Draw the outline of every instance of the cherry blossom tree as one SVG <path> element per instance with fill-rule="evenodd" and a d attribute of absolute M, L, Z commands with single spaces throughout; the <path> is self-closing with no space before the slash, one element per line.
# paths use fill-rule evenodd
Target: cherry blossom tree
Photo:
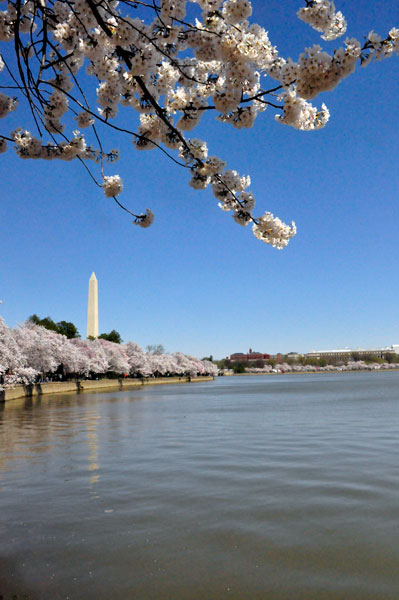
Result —
<path fill-rule="evenodd" d="M 44 377 L 55 373 L 61 366 L 65 374 L 79 377 L 93 375 L 105 375 L 110 372 L 120 375 L 128 375 L 145 378 L 159 376 L 217 374 L 217 367 L 212 363 L 187 356 L 181 353 L 169 354 L 156 354 L 145 352 L 134 342 L 120 344 L 101 339 L 83 340 L 79 338 L 69 339 L 65 336 L 28 321 L 21 326 L 14 329 L 8 327 L 0 316 L 0 384 L 7 387 L 22 383 L 27 384 L 35 382 L 38 376 Z"/>
<path fill-rule="evenodd" d="M 68 347 L 64 359 L 64 369 L 67 374 L 74 374 L 83 376 L 87 376 L 91 371 L 98 372 L 102 372 L 104 366 L 107 367 L 108 363 L 103 355 L 98 359 L 94 348 L 90 341 L 76 338 L 68 342 Z"/>
<path fill-rule="evenodd" d="M 191 358 L 182 353 L 178 352 L 173 354 L 175 360 L 177 365 L 177 373 L 183 375 L 195 375 L 197 371 L 196 366 Z"/>
<path fill-rule="evenodd" d="M 217 366 L 217 365 L 210 361 L 205 359 L 206 360 L 199 361 L 202 363 L 204 370 L 204 374 L 215 376 L 218 375 L 219 370 Z"/>
<path fill-rule="evenodd" d="M 83 340 L 75 339 L 71 341 L 80 351 L 83 357 L 84 369 L 78 372 L 87 375 L 91 372 L 94 373 L 106 373 L 109 369 L 109 360 L 104 345 L 97 340 Z"/>
<path fill-rule="evenodd" d="M 147 357 L 148 362 L 152 375 L 164 376 L 170 374 L 170 365 L 167 359 L 168 357 L 162 354 L 148 354 Z"/>
<path fill-rule="evenodd" d="M 128 342 L 126 345 L 126 352 L 129 363 L 129 372 L 134 375 L 138 375 L 142 377 L 148 377 L 152 375 L 151 367 L 147 355 L 140 346 L 134 342 Z"/>
<path fill-rule="evenodd" d="M 269 105 L 277 110 L 277 122 L 305 132 L 325 127 L 330 112 L 323 103 L 319 109 L 310 103 L 321 92 L 333 91 L 342 79 L 354 73 L 357 64 L 366 65 L 374 59 L 387 58 L 399 52 L 399 29 L 393 28 L 382 36 L 370 31 L 364 43 L 349 37 L 330 53 L 317 44 L 304 50 L 296 61 L 281 55 L 264 28 L 252 20 L 252 6 L 250 0 L 159 0 L 83 0 L 9 0 L 5 10 L 0 12 L 1 71 L 0 118 L 7 117 L 23 99 L 29 110 L 21 111 L 20 128 L 0 131 L 0 152 L 5 152 L 11 143 L 20 159 L 80 160 L 95 183 L 142 227 L 151 226 L 154 216 L 150 209 L 137 215 L 122 203 L 123 181 L 118 173 L 106 174 L 106 162 L 113 163 L 119 156 L 118 150 L 104 148 L 101 139 L 102 126 L 131 137 L 134 149 L 163 151 L 176 164 L 190 171 L 190 185 L 196 189 L 211 188 L 222 210 L 231 213 L 235 221 L 242 226 L 250 224 L 256 238 L 279 249 L 285 247 L 296 232 L 295 223 L 288 225 L 268 212 L 254 217 L 255 198 L 250 188 L 251 179 L 228 167 L 223 158 L 209 154 L 206 142 L 189 135 L 205 114 L 213 113 L 218 121 L 239 129 L 252 127 Z M 337 40 L 347 29 L 346 20 L 330 0 L 305 0 L 305 5 L 297 11 L 298 17 L 320 34 L 324 43 Z M 119 110 L 137 112 L 137 126 L 127 130 L 118 120 Z"/>
<path fill-rule="evenodd" d="M 114 343 L 103 339 L 93 340 L 102 347 L 108 359 L 108 369 L 106 370 L 119 374 L 124 374 L 129 373 L 129 364 L 127 354 L 125 349 L 123 345 L 118 343 Z"/>
<path fill-rule="evenodd" d="M 43 375 L 49 372 L 55 372 L 60 364 L 63 362 L 63 349 L 65 337 L 28 321 L 21 327 L 16 329 L 14 333 L 15 340 L 19 348 L 22 353 L 25 364 Z"/>
<path fill-rule="evenodd" d="M 25 365 L 25 359 L 22 350 L 15 337 L 14 330 L 8 328 L 0 316 L 0 389 L 2 380 L 4 385 L 11 386 L 21 382 L 27 384 L 31 383 L 37 375 L 37 371 L 31 367 Z"/>

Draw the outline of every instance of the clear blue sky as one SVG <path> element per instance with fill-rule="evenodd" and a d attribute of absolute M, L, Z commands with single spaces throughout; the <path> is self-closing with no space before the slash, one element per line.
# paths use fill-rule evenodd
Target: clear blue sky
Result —
<path fill-rule="evenodd" d="M 121 148 L 122 159 L 108 169 L 108 174 L 120 173 L 126 186 L 120 200 L 138 212 L 150 206 L 157 216 L 154 225 L 146 230 L 133 226 L 130 219 L 95 187 L 79 164 L 17 160 L 12 151 L 0 156 L 2 183 L 0 214 L 2 266 L 0 270 L 0 313 L 11 327 L 33 314 L 74 322 L 85 336 L 88 281 L 93 270 L 99 281 L 100 331 L 118 330 L 125 341 L 134 340 L 141 345 L 162 343 L 167 350 L 219 357 L 250 348 L 271 353 L 342 347 L 376 347 L 399 342 L 398 277 L 399 238 L 398 165 L 399 56 L 358 70 L 332 93 L 316 99 L 315 103 L 327 102 L 332 117 L 324 131 L 300 133 L 274 122 L 275 108 L 259 117 L 253 130 L 240 131 L 205 120 L 193 135 L 208 140 L 209 152 L 226 158 L 230 167 L 250 175 L 257 200 L 256 215 L 269 210 L 287 221 L 296 220 L 298 233 L 283 252 L 264 245 L 219 209 L 211 191 L 197 192 L 188 187 L 189 175 L 156 151 L 139 153 L 131 149 L 130 139 L 105 135 L 105 146 Z M 252 20 L 264 25 L 283 55 L 295 58 L 304 47 L 319 42 L 331 51 L 335 44 L 322 42 L 317 33 L 295 18 L 301 2 L 255 1 Z M 373 29 L 384 36 L 393 25 L 399 26 L 398 12 L 394 2 L 383 1 L 373 4 L 362 0 L 336 3 L 348 19 L 348 35 L 360 38 Z M 1 133 L 21 122 L 22 109 L 0 123 Z"/>

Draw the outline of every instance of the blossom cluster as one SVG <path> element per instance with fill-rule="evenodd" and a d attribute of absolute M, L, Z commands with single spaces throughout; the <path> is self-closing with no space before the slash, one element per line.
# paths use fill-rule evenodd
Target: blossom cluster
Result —
<path fill-rule="evenodd" d="M 333 90 L 341 80 L 354 72 L 362 51 L 360 42 L 355 39 L 345 39 L 345 46 L 335 50 L 332 57 L 318 45 L 306 49 L 300 56 L 297 63 L 290 60 L 281 62 L 279 67 L 278 78 L 290 91 L 294 91 L 297 96 L 302 99 L 312 99 L 320 93 Z M 295 128 L 305 129 L 314 128 L 305 126 Z M 295 81 L 295 86 L 290 86 L 291 81 Z"/>
<path fill-rule="evenodd" d="M 271 213 L 267 212 L 258 219 L 258 223 L 253 225 L 253 230 L 255 237 L 280 249 L 284 248 L 292 237 L 296 234 L 296 226 L 294 222 L 289 226 L 283 223 L 279 218 L 275 218 Z"/>
<path fill-rule="evenodd" d="M 319 110 L 309 102 L 320 93 L 333 90 L 341 80 L 354 72 L 357 64 L 367 65 L 373 58 L 380 59 L 399 53 L 399 30 L 393 27 L 385 39 L 371 31 L 363 45 L 357 39 L 349 38 L 330 55 L 318 45 L 305 49 L 296 60 L 282 57 L 263 26 L 250 22 L 252 7 L 250 0 L 161 0 L 160 5 L 111 0 L 54 0 L 43 9 L 39 0 L 16 0 L 0 13 L 0 42 L 11 43 L 16 50 L 15 65 L 0 56 L 0 71 L 6 87 L 17 87 L 26 100 L 39 129 L 36 135 L 23 126 L 0 138 L 0 154 L 7 151 L 7 141 L 11 141 L 19 157 L 26 159 L 90 160 L 101 164 L 100 185 L 106 197 L 116 199 L 125 188 L 120 174 L 104 174 L 104 159 L 112 161 L 118 158 L 118 152 L 103 153 L 95 125 L 106 125 L 131 136 L 133 147 L 139 150 L 162 149 L 191 172 L 190 186 L 199 190 L 210 187 L 221 209 L 232 213 L 233 219 L 240 225 L 252 224 L 257 238 L 278 248 L 284 247 L 295 233 L 295 225 L 288 226 L 268 212 L 262 217 L 254 217 L 255 198 L 248 178 L 229 168 L 221 157 L 209 156 L 207 142 L 186 135 L 213 112 L 217 121 L 241 129 L 251 128 L 270 105 L 280 108 L 276 121 L 304 132 L 323 128 L 329 120 L 329 111 L 323 103 Z M 306 6 L 297 11 L 298 17 L 317 31 L 325 41 L 334 40 L 345 33 L 348 24 L 331 0 L 306 0 Z M 17 108 L 18 99 L 0 92 L 0 118 L 4 118 Z M 137 123 L 130 129 L 114 124 L 123 109 L 125 115 L 137 114 Z M 136 224 L 146 228 L 153 223 L 153 214 L 148 208 L 145 214 L 132 213 Z M 186 22 L 188 5 L 201 11 L 191 22 Z M 87 142 L 80 129 L 87 129 L 100 150 Z M 79 129 L 68 134 L 73 119 Z M 267 78 L 275 80 L 278 85 L 266 86 Z M 43 141 L 42 126 L 50 138 Z"/>
<path fill-rule="evenodd" d="M 318 129 L 323 128 L 329 118 L 329 112 L 325 104 L 323 103 L 320 110 L 317 109 L 304 99 L 296 95 L 295 90 L 289 90 L 283 95 L 284 101 L 284 110 L 283 115 L 276 115 L 276 119 L 282 123 L 293 126 L 294 128 L 304 130 Z"/>
<path fill-rule="evenodd" d="M 308 5 L 300 9 L 297 14 L 299 19 L 300 19 L 308 24 L 316 30 L 323 33 L 322 39 L 329 41 L 337 38 L 344 34 L 347 28 L 347 24 L 345 18 L 341 12 L 335 12 L 335 3 L 328 0 L 312 0 L 306 4 Z"/>
<path fill-rule="evenodd" d="M 118 195 L 123 189 L 123 184 L 121 178 L 117 174 L 113 176 L 105 176 L 103 180 L 103 184 L 104 192 L 107 197 L 112 197 Z"/>
<path fill-rule="evenodd" d="M 146 377 L 170 375 L 217 375 L 217 367 L 209 361 L 203 361 L 179 352 L 171 354 L 151 354 L 142 350 L 136 343 L 117 344 L 101 339 L 90 340 L 72 339 L 29 322 L 14 329 L 8 327 L 0 316 L 0 384 L 7 387 L 21 383 L 28 384 L 34 382 L 37 377 L 52 374 L 62 365 L 63 374 L 73 374 L 77 376 L 86 376 L 91 373 L 99 375 L 111 372 L 116 374 Z"/>

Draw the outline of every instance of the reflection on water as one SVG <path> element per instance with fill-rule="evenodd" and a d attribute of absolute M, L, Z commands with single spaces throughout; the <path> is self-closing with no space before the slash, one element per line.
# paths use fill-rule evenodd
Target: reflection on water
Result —
<path fill-rule="evenodd" d="M 399 372 L 228 378 L 185 386 L 166 386 L 126 392 L 45 397 L 0 405 L 0 595 L 38 600 L 63 598 L 89 600 L 190 600 L 209 599 L 300 600 L 399 600 L 399 552 L 396 533 L 399 511 Z"/>
<path fill-rule="evenodd" d="M 88 470 L 93 473 L 90 477 L 90 484 L 93 485 L 99 480 L 100 476 L 96 471 L 99 471 L 98 458 L 98 442 L 97 427 L 100 416 L 94 412 L 89 416 L 87 427 L 87 434 L 88 444 L 90 452 L 88 458 L 89 465 L 88 466 Z"/>

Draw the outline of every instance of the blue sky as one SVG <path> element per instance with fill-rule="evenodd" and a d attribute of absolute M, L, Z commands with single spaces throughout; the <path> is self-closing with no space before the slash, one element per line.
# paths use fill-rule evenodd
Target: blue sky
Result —
<path fill-rule="evenodd" d="M 208 140 L 210 154 L 218 154 L 242 174 L 250 174 L 257 203 L 255 215 L 269 210 L 286 221 L 296 220 L 299 233 L 282 252 L 262 244 L 218 208 L 211 191 L 193 191 L 188 185 L 189 174 L 156 151 L 140 153 L 133 150 L 129 139 L 105 133 L 105 146 L 121 148 L 122 160 L 108 168 L 108 174 L 120 173 L 126 186 L 120 200 L 134 210 L 153 209 L 157 219 L 147 231 L 132 225 L 131 220 L 95 187 L 79 164 L 19 160 L 12 151 L 0 156 L 2 187 L 0 210 L 0 249 L 3 261 L 0 271 L 0 313 L 11 327 L 34 314 L 73 321 L 85 336 L 88 281 L 93 270 L 99 281 L 100 331 L 118 330 L 125 341 L 134 340 L 141 345 L 162 343 L 169 352 L 178 350 L 200 356 L 211 354 L 218 357 L 251 348 L 270 353 L 346 347 L 377 347 L 399 342 L 398 297 L 399 216 L 398 201 L 398 135 L 399 61 L 396 57 L 358 70 L 334 91 L 313 101 L 319 105 L 325 101 L 332 115 L 326 128 L 318 132 L 298 132 L 274 122 L 275 108 L 259 117 L 253 129 L 244 132 L 216 123 L 210 114 L 192 136 Z M 325 43 L 307 26 L 294 16 L 301 3 L 255 0 L 252 19 L 264 26 L 282 54 L 296 58 L 305 46 L 319 43 L 331 51 L 335 43 Z M 383 35 L 394 25 L 399 25 L 398 10 L 387 0 L 372 6 L 362 1 L 335 3 L 348 19 L 348 35 L 360 38 L 372 29 Z M 25 121 L 23 108 L 0 123 L 0 131 L 7 134 L 10 128 Z M 132 114 L 132 129 L 137 120 Z"/>

